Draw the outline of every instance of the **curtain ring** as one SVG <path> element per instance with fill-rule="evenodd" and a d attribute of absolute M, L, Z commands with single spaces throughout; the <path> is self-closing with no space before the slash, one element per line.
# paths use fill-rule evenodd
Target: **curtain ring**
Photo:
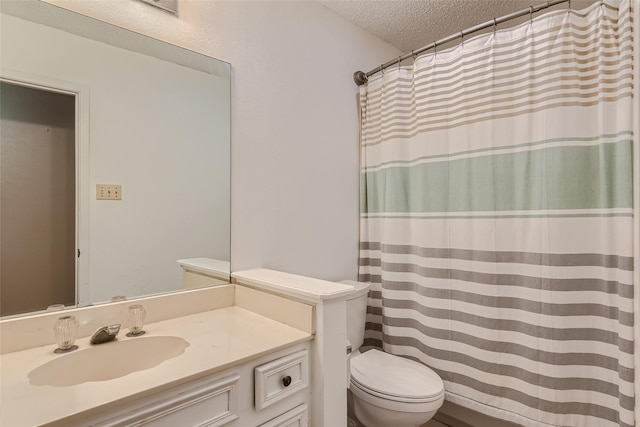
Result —
<path fill-rule="evenodd" d="M 529 11 L 530 9 L 530 21 L 532 21 L 533 17 L 532 19 L 533 15 L 533 6 L 530 6 Z"/>
<path fill-rule="evenodd" d="M 493 18 L 493 31 L 495 35 L 497 28 L 497 23 L 496 18 Z"/>
<path fill-rule="evenodd" d="M 384 76 L 384 71 L 385 71 L 382 63 L 380 66 L 380 71 L 382 76 Z"/>
<path fill-rule="evenodd" d="M 415 52 L 414 54 L 414 50 L 411 50 L 411 55 L 414 61 L 415 61 L 416 57 Z"/>
<path fill-rule="evenodd" d="M 438 53 L 437 52 L 437 41 L 435 41 L 433 42 L 434 48 L 433 46 L 434 50 L 434 54 Z"/>
<path fill-rule="evenodd" d="M 464 46 L 464 33 L 461 29 L 460 34 L 461 42 L 461 46 Z"/>

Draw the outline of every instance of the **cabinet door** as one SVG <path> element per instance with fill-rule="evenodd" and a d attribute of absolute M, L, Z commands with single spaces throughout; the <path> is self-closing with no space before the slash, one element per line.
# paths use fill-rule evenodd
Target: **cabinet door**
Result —
<path fill-rule="evenodd" d="M 303 404 L 270 421 L 266 423 L 261 425 L 260 427 L 308 427 L 308 416 L 307 405 Z"/>
<path fill-rule="evenodd" d="M 225 425 L 239 418 L 237 388 L 240 375 L 236 374 L 222 378 L 213 378 L 205 379 L 174 388 L 160 394 L 131 405 L 116 416 L 104 421 L 90 424 L 96 427 L 131 427 L 135 426 L 156 427 L 174 427 L 179 426 L 216 427 Z"/>

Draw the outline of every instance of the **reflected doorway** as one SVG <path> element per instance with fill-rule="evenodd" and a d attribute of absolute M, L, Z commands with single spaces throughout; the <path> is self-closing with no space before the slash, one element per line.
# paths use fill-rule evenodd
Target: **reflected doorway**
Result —
<path fill-rule="evenodd" d="M 42 310 L 53 304 L 76 305 L 76 262 L 77 254 L 76 231 L 76 95 L 1 81 L 0 87 L 0 316 L 6 316 Z"/>

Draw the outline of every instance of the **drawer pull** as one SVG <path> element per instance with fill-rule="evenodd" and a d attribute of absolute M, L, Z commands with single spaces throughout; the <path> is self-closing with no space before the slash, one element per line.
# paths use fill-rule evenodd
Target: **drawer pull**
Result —
<path fill-rule="evenodd" d="M 287 376 L 289 375 L 286 376 L 282 378 L 282 382 L 284 387 L 288 387 L 291 383 L 292 381 L 291 376 Z"/>

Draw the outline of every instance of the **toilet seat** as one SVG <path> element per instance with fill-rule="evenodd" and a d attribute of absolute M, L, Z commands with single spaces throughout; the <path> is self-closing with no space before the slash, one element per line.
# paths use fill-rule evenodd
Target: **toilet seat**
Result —
<path fill-rule="evenodd" d="M 444 385 L 440 377 L 430 368 L 415 361 L 385 353 L 376 349 L 372 349 L 351 359 L 351 382 L 353 386 L 370 395 L 390 401 L 409 403 L 425 403 L 442 400 L 444 392 Z M 384 371 L 384 375 L 379 374 Z"/>

